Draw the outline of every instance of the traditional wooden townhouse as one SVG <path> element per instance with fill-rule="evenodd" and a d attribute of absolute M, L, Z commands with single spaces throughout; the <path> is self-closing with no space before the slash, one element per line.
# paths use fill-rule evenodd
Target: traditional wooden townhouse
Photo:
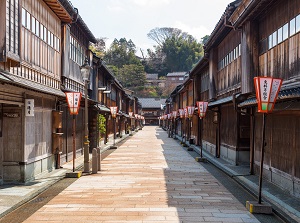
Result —
<path fill-rule="evenodd" d="M 250 127 L 251 143 L 252 146 L 250 162 L 253 170 L 257 170 L 260 164 L 262 139 L 262 123 L 263 119 L 261 114 L 256 112 L 257 106 L 254 94 L 253 79 L 256 76 L 263 76 L 283 79 L 283 83 L 280 91 L 277 100 L 273 113 L 267 115 L 266 122 L 266 135 L 264 153 L 264 177 L 275 184 L 287 190 L 295 196 L 300 197 L 300 147 L 299 130 L 298 125 L 300 120 L 299 117 L 300 106 L 299 102 L 300 94 L 299 88 L 300 62 L 300 2 L 297 0 L 275 0 L 269 1 L 243 0 L 239 6 L 227 20 L 234 30 L 240 30 L 241 34 L 241 52 L 242 56 L 241 67 L 242 71 L 241 86 L 241 95 L 237 97 L 236 106 L 238 111 L 245 111 L 252 115 Z"/>
<path fill-rule="evenodd" d="M 195 80 L 189 72 L 189 76 L 185 79 L 183 84 L 177 86 L 170 95 L 170 96 L 166 101 L 167 105 L 165 113 L 168 114 L 172 114 L 168 121 L 166 121 L 167 127 L 170 131 L 175 132 L 182 137 L 183 142 L 188 142 L 191 144 L 198 143 L 198 118 L 195 114 L 195 107 L 196 103 L 195 98 L 195 91 L 196 87 L 195 84 Z M 184 111 L 183 115 L 178 112 L 176 118 L 175 118 L 172 111 L 180 111 L 178 110 Z"/>
<path fill-rule="evenodd" d="M 61 80 L 61 88 L 63 92 L 80 92 L 82 95 L 79 112 L 74 118 L 76 123 L 75 136 L 75 157 L 81 156 L 84 152 L 85 135 L 86 133 L 85 125 L 88 125 L 88 141 L 92 142 L 92 146 L 89 144 L 89 151 L 91 151 L 95 139 L 94 128 L 95 128 L 93 120 L 97 117 L 97 99 L 95 96 L 94 81 L 97 74 L 97 68 L 99 65 L 99 61 L 95 60 L 92 53 L 89 50 L 89 46 L 90 42 L 95 43 L 96 39 L 80 16 L 77 9 L 67 0 L 59 0 L 60 3 L 67 11 L 72 16 L 73 20 L 68 23 L 62 23 L 61 26 L 62 37 L 61 42 Z M 57 162 L 62 164 L 68 162 L 73 159 L 73 115 L 70 115 L 69 109 L 67 104 L 66 97 L 65 97 L 59 101 L 59 110 L 61 121 L 61 129 L 57 128 L 58 136 L 54 132 L 53 145 L 58 145 L 61 141 L 61 145 L 55 148 L 58 158 Z M 81 66 L 86 63 L 90 68 L 90 75 L 87 81 L 84 80 L 80 70 Z M 86 108 L 88 111 L 88 118 L 86 119 L 85 114 Z M 85 104 L 85 98 L 87 98 L 87 107 Z"/>
<path fill-rule="evenodd" d="M 51 171 L 54 167 L 55 161 L 54 157 L 56 152 L 52 146 L 53 131 L 61 127 L 61 125 L 53 126 L 53 122 L 56 118 L 52 118 L 53 112 L 59 110 L 59 101 L 66 96 L 61 90 L 61 69 L 63 29 L 62 24 L 72 23 L 73 19 L 73 15 L 63 7 L 60 1 L 52 1 L 44 0 L 29 1 L 13 0 L 13 1 L 0 1 L 0 49 L 1 53 L 0 60 L 0 77 L 1 81 L 0 94 L 0 120 L 1 125 L 0 150 L 0 183 L 11 182 L 25 182 L 33 178 L 37 175 L 45 171 Z"/>
<path fill-rule="evenodd" d="M 202 101 L 208 101 L 209 95 L 209 68 L 207 54 L 201 59 L 200 59 L 196 65 L 192 68 L 190 72 L 190 76 L 194 82 L 194 92 L 195 114 L 195 124 L 192 130 L 195 138 L 195 145 L 201 146 L 204 138 L 207 144 L 216 145 L 216 125 L 212 122 L 213 118 L 213 112 L 209 111 L 206 115 L 205 120 L 204 118 L 200 119 L 198 111 L 197 102 Z"/>
<path fill-rule="evenodd" d="M 196 138 L 196 144 L 203 145 L 203 149 L 220 158 L 228 161 L 235 165 L 247 165 L 251 174 L 257 173 L 260 166 L 262 139 L 262 115 L 258 113 L 253 78 L 257 76 L 263 76 L 279 78 L 283 78 L 283 84 L 277 98 L 277 102 L 273 113 L 267 114 L 264 168 L 264 177 L 275 184 L 289 191 L 299 198 L 299 175 L 300 171 L 299 154 L 299 143 L 297 125 L 299 121 L 299 71 L 300 3 L 296 0 L 285 1 L 281 0 L 267 1 L 245 0 L 238 0 L 229 4 L 205 46 L 205 55 L 190 72 L 189 82 L 195 81 L 194 101 L 208 101 L 208 108 L 206 115 L 192 131 L 191 136 Z M 187 84 L 172 93 L 170 97 L 175 109 L 183 108 L 189 104 Z M 178 135 L 189 136 L 188 132 L 184 134 L 185 127 L 180 128 L 180 121 L 177 125 Z"/>
<path fill-rule="evenodd" d="M 139 99 L 133 96 L 133 92 L 127 89 L 123 88 L 120 82 L 116 79 L 114 75 L 107 66 L 103 60 L 102 64 L 99 68 L 98 81 L 98 102 L 100 106 L 100 110 L 105 113 L 106 121 L 106 135 L 104 143 L 107 143 L 108 141 L 112 142 L 114 138 L 118 137 L 122 137 L 126 134 L 130 134 L 130 131 L 134 130 L 135 126 L 135 121 L 134 114 L 138 114 L 139 110 L 137 104 Z M 110 107 L 117 107 L 117 114 L 116 119 L 112 117 Z"/>
<path fill-rule="evenodd" d="M 142 107 L 142 111 L 141 115 L 145 117 L 145 125 L 158 125 L 159 123 L 159 119 L 158 119 L 162 114 L 163 108 L 165 104 L 165 100 L 167 99 L 155 98 L 139 98 L 139 100 L 141 103 Z"/>
<path fill-rule="evenodd" d="M 236 112 L 234 104 L 235 98 L 241 97 L 242 88 L 242 69 L 241 58 L 245 55 L 242 55 L 242 34 L 241 30 L 233 29 L 227 20 L 230 16 L 239 5 L 241 1 L 237 0 L 228 5 L 224 13 L 217 24 L 205 46 L 205 51 L 208 61 L 208 68 L 199 73 L 204 82 L 200 84 L 200 99 L 205 100 L 209 102 L 207 115 L 203 120 L 203 148 L 213 153 L 216 157 L 220 157 L 236 165 L 249 164 L 250 150 L 250 116 L 247 111 L 241 112 Z"/>

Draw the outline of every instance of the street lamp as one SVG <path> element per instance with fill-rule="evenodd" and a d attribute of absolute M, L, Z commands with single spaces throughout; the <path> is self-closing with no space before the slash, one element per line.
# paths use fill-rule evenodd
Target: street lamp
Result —
<path fill-rule="evenodd" d="M 260 164 L 259 187 L 258 198 L 258 202 L 246 201 L 246 208 L 252 213 L 261 213 L 268 214 L 272 213 L 272 206 L 266 203 L 262 204 L 261 198 L 262 188 L 262 182 L 263 168 L 264 158 L 265 136 L 265 131 L 266 115 L 272 112 L 282 83 L 282 79 L 269 77 L 254 77 L 254 80 L 256 95 L 258 110 L 259 113 L 263 113 L 262 128 L 261 156 Z"/>
<path fill-rule="evenodd" d="M 193 106 L 187 106 L 186 110 L 187 108 L 187 110 L 189 125 L 190 125 L 189 128 L 189 141 L 191 145 L 193 141 L 192 137 L 191 133 L 192 135 L 192 118 L 194 113 L 195 107 Z"/>
<path fill-rule="evenodd" d="M 181 141 L 183 144 L 183 123 L 184 113 L 184 109 L 179 109 L 178 112 L 179 110 L 179 115 L 181 120 L 180 124 L 181 136 L 182 137 Z"/>
<path fill-rule="evenodd" d="M 89 65 L 88 60 L 86 57 L 84 63 L 80 68 L 81 73 L 84 83 L 85 88 L 84 86 L 85 105 L 85 113 L 84 118 L 85 116 L 84 139 L 84 168 L 83 172 L 88 173 L 90 172 L 89 154 L 89 150 L 88 125 L 88 86 L 90 74 L 90 70 L 91 68 Z"/>
<path fill-rule="evenodd" d="M 202 132 L 203 126 L 202 119 L 205 117 L 208 105 L 208 102 L 202 101 L 197 101 L 197 104 L 199 117 L 201 121 L 200 126 L 201 124 L 200 128 L 201 132 L 200 144 L 201 150 L 200 156 L 201 156 L 200 158 L 202 159 L 203 158 L 202 153 L 203 148 L 202 139 Z"/>
<path fill-rule="evenodd" d="M 172 111 L 173 115 L 173 135 L 174 139 L 177 139 L 176 134 L 177 127 L 176 124 L 176 120 L 178 112 L 179 111 L 176 110 Z"/>
<path fill-rule="evenodd" d="M 259 188 L 258 203 L 261 204 L 261 194 L 262 184 L 263 162 L 264 157 L 265 135 L 265 128 L 266 114 L 272 112 L 282 83 L 282 79 L 269 77 L 255 77 L 254 80 L 256 93 L 256 97 L 258 105 L 258 112 L 263 113 L 262 132 L 261 156 L 260 171 L 259 184 Z"/>

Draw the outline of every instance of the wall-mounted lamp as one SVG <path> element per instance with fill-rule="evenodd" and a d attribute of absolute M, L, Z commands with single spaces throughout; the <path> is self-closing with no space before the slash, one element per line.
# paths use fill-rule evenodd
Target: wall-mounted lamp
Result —
<path fill-rule="evenodd" d="M 104 90 L 103 93 L 108 94 L 112 93 L 111 92 L 111 90 Z"/>
<path fill-rule="evenodd" d="M 219 116 L 218 112 L 214 112 L 213 121 L 214 124 L 218 124 L 219 120 Z"/>
<path fill-rule="evenodd" d="M 113 82 L 110 83 L 110 87 L 108 90 L 106 86 L 105 88 L 106 88 L 103 92 L 103 93 L 108 94 L 112 93 L 111 92 Z"/>
<path fill-rule="evenodd" d="M 99 89 L 97 90 L 101 91 L 105 91 L 107 87 L 105 86 L 101 86 L 97 88 Z"/>

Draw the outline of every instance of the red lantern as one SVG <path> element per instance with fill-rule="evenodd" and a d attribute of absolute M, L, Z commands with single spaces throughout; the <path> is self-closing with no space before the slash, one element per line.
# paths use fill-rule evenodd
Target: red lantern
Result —
<path fill-rule="evenodd" d="M 172 114 L 173 114 L 173 118 L 176 119 L 178 111 L 177 113 L 177 111 L 173 111 Z"/>
<path fill-rule="evenodd" d="M 118 111 L 118 107 L 110 107 L 112 118 L 116 118 L 116 116 Z"/>
<path fill-rule="evenodd" d="M 192 118 L 195 108 L 196 107 L 191 106 L 187 106 L 186 108 L 187 110 L 187 114 L 188 118 Z"/>
<path fill-rule="evenodd" d="M 70 112 L 71 115 L 77 115 L 79 111 L 80 106 L 80 102 L 82 95 L 80 92 L 65 92 L 68 105 Z"/>
<path fill-rule="evenodd" d="M 202 101 L 197 101 L 198 112 L 200 119 L 201 119 L 205 117 L 208 105 L 208 102 Z"/>
<path fill-rule="evenodd" d="M 184 117 L 184 109 L 179 109 L 179 113 L 181 119 L 182 118 Z"/>
<path fill-rule="evenodd" d="M 278 78 L 266 77 L 254 77 L 255 88 L 256 92 L 256 97 L 258 105 L 258 112 L 265 113 L 270 113 L 272 112 L 282 83 L 282 79 Z"/>
<path fill-rule="evenodd" d="M 188 118 L 188 113 L 187 108 L 184 108 L 184 114 L 185 118 Z"/>

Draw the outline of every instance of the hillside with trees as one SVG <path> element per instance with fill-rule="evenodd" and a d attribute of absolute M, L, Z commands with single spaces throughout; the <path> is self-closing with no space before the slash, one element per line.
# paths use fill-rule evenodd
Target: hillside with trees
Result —
<path fill-rule="evenodd" d="M 164 78 L 168 72 L 187 72 L 195 65 L 204 54 L 203 45 L 210 36 L 206 36 L 199 42 L 191 35 L 176 28 L 165 27 L 152 29 L 147 36 L 155 42 L 154 50 L 148 49 L 146 55 L 143 54 L 143 58 L 136 57 L 136 47 L 132 40 L 128 40 L 125 38 L 115 39 L 107 50 L 105 50 L 105 38 L 98 38 L 98 43 L 90 45 L 90 49 L 98 56 L 102 58 L 124 87 L 133 90 L 138 97 L 165 97 L 168 95 L 163 95 L 163 90 L 158 87 L 146 87 L 146 73 L 157 73 L 160 78 Z"/>

